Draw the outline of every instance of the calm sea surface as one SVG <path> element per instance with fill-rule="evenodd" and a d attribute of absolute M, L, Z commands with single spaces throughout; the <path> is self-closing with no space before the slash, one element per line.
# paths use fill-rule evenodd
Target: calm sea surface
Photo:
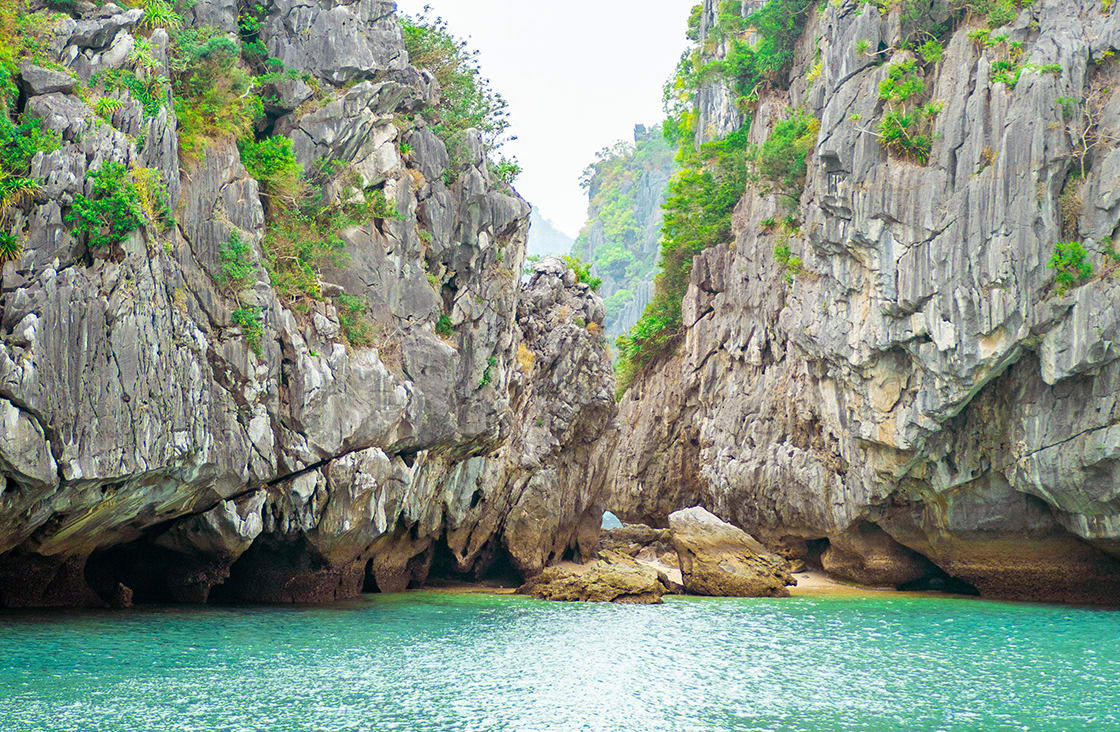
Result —
<path fill-rule="evenodd" d="M 929 729 L 1120 730 L 1120 612 L 909 596 L 766 600 L 670 598 L 663 606 L 553 604 L 512 596 L 424 592 L 381 596 L 325 608 L 158 608 L 115 613 L 0 614 L 0 731 L 90 731 L 505 730 L 902 730 Z"/>

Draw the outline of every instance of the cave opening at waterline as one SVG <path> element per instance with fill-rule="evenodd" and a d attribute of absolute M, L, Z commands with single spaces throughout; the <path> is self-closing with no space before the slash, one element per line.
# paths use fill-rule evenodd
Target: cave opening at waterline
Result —
<path fill-rule="evenodd" d="M 496 539 L 491 539 L 479 553 L 473 563 L 464 572 L 460 567 L 460 563 L 446 541 L 446 537 L 441 537 L 433 546 L 433 556 L 427 584 L 433 587 L 474 583 L 497 587 L 517 587 L 523 583 L 524 577 L 515 564 L 507 549 Z"/>

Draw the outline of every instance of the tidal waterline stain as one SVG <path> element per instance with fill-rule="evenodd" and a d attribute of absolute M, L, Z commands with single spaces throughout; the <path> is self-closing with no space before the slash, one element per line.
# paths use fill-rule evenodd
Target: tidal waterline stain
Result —
<path fill-rule="evenodd" d="M 319 608 L 159 608 L 117 613 L 0 616 L 0 730 L 32 730 L 551 730 L 1120 729 L 1120 612 L 908 596 L 764 600 L 672 598 L 662 607 L 545 603 L 514 596 L 425 592 L 365 598 L 345 605 Z"/>

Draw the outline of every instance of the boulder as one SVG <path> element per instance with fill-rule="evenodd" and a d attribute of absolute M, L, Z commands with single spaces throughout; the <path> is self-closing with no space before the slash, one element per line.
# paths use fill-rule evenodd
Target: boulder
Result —
<path fill-rule="evenodd" d="M 673 552 L 669 529 L 652 528 L 642 524 L 626 524 L 620 528 L 607 530 L 603 530 L 600 534 L 597 546 L 598 551 L 613 551 L 633 557 L 637 557 L 641 553 L 651 553 L 659 555 Z"/>
<path fill-rule="evenodd" d="M 608 552 L 604 558 L 587 564 L 564 563 L 547 568 L 524 584 L 517 592 L 543 600 L 564 601 L 613 602 L 636 604 L 660 604 L 667 587 L 659 580 L 657 571 L 639 564 L 622 555 Z"/>
<path fill-rule="evenodd" d="M 76 80 L 68 74 L 38 66 L 33 64 L 26 63 L 21 66 L 20 74 L 22 84 L 27 97 L 55 93 L 70 93 L 75 88 Z"/>
<path fill-rule="evenodd" d="M 699 506 L 672 513 L 669 517 L 671 537 L 678 554 L 684 586 L 689 593 L 709 596 L 770 597 L 788 597 L 787 585 L 794 584 L 787 561 L 769 552 L 750 535 Z"/>

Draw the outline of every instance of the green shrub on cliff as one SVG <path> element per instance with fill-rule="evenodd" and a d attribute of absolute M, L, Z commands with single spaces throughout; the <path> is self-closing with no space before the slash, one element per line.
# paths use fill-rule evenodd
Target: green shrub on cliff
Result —
<path fill-rule="evenodd" d="M 803 263 L 800 257 L 793 255 L 791 248 L 788 243 L 782 243 L 774 247 L 773 254 L 775 261 L 783 267 L 783 279 L 788 283 L 792 283 L 796 275 L 800 274 L 803 270 Z"/>
<path fill-rule="evenodd" d="M 563 256 L 563 261 L 575 274 L 578 282 L 588 284 L 592 290 L 598 290 L 602 283 L 602 279 L 591 274 L 591 265 L 583 262 L 577 256 Z"/>
<path fill-rule="evenodd" d="M 244 338 L 247 344 L 258 357 L 262 356 L 261 341 L 263 330 L 260 307 L 240 307 L 233 311 L 231 318 L 234 324 L 240 326 Z"/>
<path fill-rule="evenodd" d="M 820 127 L 820 121 L 798 109 L 792 112 L 789 118 L 776 123 L 768 139 L 750 155 L 757 175 L 766 185 L 770 191 L 780 194 L 795 202 L 799 201 L 806 177 L 808 154 L 815 144 Z"/>
<path fill-rule="evenodd" d="M 42 130 L 40 120 L 34 119 L 18 124 L 10 120 L 5 112 L 0 111 L 0 225 L 5 224 L 13 208 L 23 205 L 39 192 L 40 180 L 30 176 L 31 159 L 40 152 L 48 153 L 58 149 L 61 141 L 58 133 Z"/>
<path fill-rule="evenodd" d="M 925 165 L 932 151 L 934 118 L 941 112 L 941 104 L 923 102 L 927 87 L 922 71 L 914 59 L 905 59 L 888 67 L 888 76 L 879 85 L 879 98 L 886 104 L 883 116 L 878 126 L 879 139 L 885 147 L 900 157 Z"/>
<path fill-rule="evenodd" d="M 466 42 L 455 37 L 442 17 L 432 17 L 426 7 L 424 13 L 417 16 L 401 15 L 400 22 L 404 42 L 411 65 L 426 69 L 434 75 L 440 87 L 440 99 L 435 105 L 423 111 L 422 115 L 445 144 L 452 159 L 451 178 L 456 174 L 455 168 L 465 155 L 466 130 L 477 129 L 488 152 L 496 152 L 505 141 L 509 125 L 506 100 L 492 88 L 489 80 L 482 75 L 476 52 L 469 49 Z M 511 182 L 520 170 L 515 160 L 503 158 L 495 164 L 495 173 L 502 181 Z"/>
<path fill-rule="evenodd" d="M 1083 283 L 1091 278 L 1093 274 L 1093 265 L 1088 260 L 1088 254 L 1082 242 L 1075 241 L 1058 243 L 1048 264 L 1055 272 L 1056 291 L 1059 295 L 1063 295 L 1076 286 Z"/>
<path fill-rule="evenodd" d="M 108 160 L 97 170 L 89 171 L 85 177 L 91 181 L 91 195 L 78 194 L 74 196 L 71 213 L 65 219 L 76 224 L 71 234 L 77 238 L 84 237 L 89 247 L 99 249 L 125 241 L 131 233 L 143 227 L 146 221 L 139 191 L 128 175 L 128 170 L 123 164 Z"/>
<path fill-rule="evenodd" d="M 254 79 L 241 63 L 239 46 L 214 26 L 186 27 L 174 33 L 169 49 L 169 71 L 179 129 L 180 153 L 187 159 L 198 159 L 210 141 L 226 136 L 240 139 L 250 135 L 254 123 L 263 113 L 263 103 L 253 91 Z"/>
<path fill-rule="evenodd" d="M 324 184 L 340 175 L 339 167 L 330 163 L 320 164 L 309 177 L 297 161 L 291 139 L 281 136 L 272 136 L 258 141 L 247 139 L 238 143 L 241 160 L 248 173 L 258 181 L 268 202 L 266 233 L 262 242 L 263 264 L 278 295 L 290 305 L 300 300 L 323 300 L 320 281 L 322 269 L 328 266 L 342 266 L 347 259 L 341 233 L 346 228 L 400 216 L 380 188 L 360 189 L 356 180 L 351 180 L 344 201 L 328 200 L 324 195 Z M 352 345 L 365 345 L 363 320 L 364 308 L 354 309 L 352 300 L 340 304 L 340 317 L 348 320 L 342 330 Z"/>
<path fill-rule="evenodd" d="M 366 318 L 368 307 L 366 301 L 362 298 L 343 293 L 336 298 L 336 305 L 340 327 L 344 338 L 351 347 L 368 347 L 374 345 L 373 327 Z"/>
<path fill-rule="evenodd" d="M 21 61 L 28 60 L 44 65 L 58 67 L 44 56 L 50 29 L 62 16 L 45 12 L 30 13 L 26 0 L 0 0 L 0 239 L 0 261 L 14 260 L 22 251 L 22 243 L 17 235 L 8 233 L 6 227 L 13 209 L 26 204 L 40 192 L 41 180 L 30 175 L 30 164 L 36 154 L 52 152 L 60 147 L 61 139 L 57 133 L 43 130 L 39 120 L 25 118 L 21 121 L 16 108 L 20 93 L 15 81 Z"/>
<path fill-rule="evenodd" d="M 801 33 L 808 12 L 815 0 L 771 0 L 759 10 L 743 18 L 740 2 L 725 0 L 720 4 L 716 24 L 712 31 L 712 38 L 720 38 L 729 41 L 729 50 L 724 58 L 711 60 L 701 65 L 698 75 L 701 80 L 714 75 L 724 78 L 740 96 L 742 107 L 757 98 L 757 87 L 762 83 L 778 84 L 782 82 L 794 57 L 794 47 Z"/>
<path fill-rule="evenodd" d="M 303 169 L 296 159 L 291 139 L 277 135 L 259 141 L 243 140 L 238 143 L 241 160 L 247 172 L 261 184 L 263 191 L 272 201 L 272 206 L 291 207 L 301 195 L 304 188 L 302 179 Z"/>
<path fill-rule="evenodd" d="M 248 287 L 254 282 L 256 269 L 249 243 L 244 241 L 237 230 L 233 230 L 226 242 L 221 243 L 219 248 L 220 268 L 220 273 L 217 279 L 217 284 L 230 290 L 235 293 Z"/>
<path fill-rule="evenodd" d="M 619 357 L 616 367 L 620 392 L 626 390 L 637 371 L 675 343 L 682 326 L 681 304 L 690 280 L 694 256 L 711 246 L 731 241 L 731 216 L 752 175 L 792 198 L 804 172 L 805 156 L 815 140 L 816 128 L 810 117 L 797 115 L 777 130 L 770 143 L 755 150 L 748 145 L 749 113 L 761 84 L 782 84 L 786 79 L 812 0 L 770 0 L 764 7 L 744 18 L 741 3 L 726 0 L 720 4 L 717 23 L 705 45 L 698 45 L 683 56 L 676 77 L 666 86 L 665 105 L 669 117 L 664 126 L 666 139 L 681 146 L 677 157 L 683 169 L 670 182 L 662 234 L 660 267 L 651 301 L 632 330 L 618 339 Z M 723 139 L 695 146 L 696 113 L 693 104 L 701 84 L 718 78 L 739 95 L 739 107 L 748 116 L 741 128 Z M 703 61 L 713 50 L 712 38 L 726 40 L 730 48 L 725 58 Z"/>
<path fill-rule="evenodd" d="M 989 28 L 995 28 L 1010 23 L 1015 20 L 1021 8 L 1027 7 L 1033 4 L 1033 0 L 951 0 L 950 5 L 953 10 L 965 12 L 977 17 L 983 17 Z"/>
<path fill-rule="evenodd" d="M 15 81 L 21 61 L 29 61 L 37 65 L 61 71 L 66 71 L 56 60 L 54 53 L 50 51 L 50 37 L 57 24 L 68 17 L 66 14 L 41 10 L 30 12 L 28 0 L 0 0 L 0 111 L 9 112 L 15 107 L 19 97 L 19 89 Z"/>
<path fill-rule="evenodd" d="M 9 261 L 17 259 L 23 252 L 23 245 L 15 236 L 4 231 L 0 231 L 0 264 Z"/>

